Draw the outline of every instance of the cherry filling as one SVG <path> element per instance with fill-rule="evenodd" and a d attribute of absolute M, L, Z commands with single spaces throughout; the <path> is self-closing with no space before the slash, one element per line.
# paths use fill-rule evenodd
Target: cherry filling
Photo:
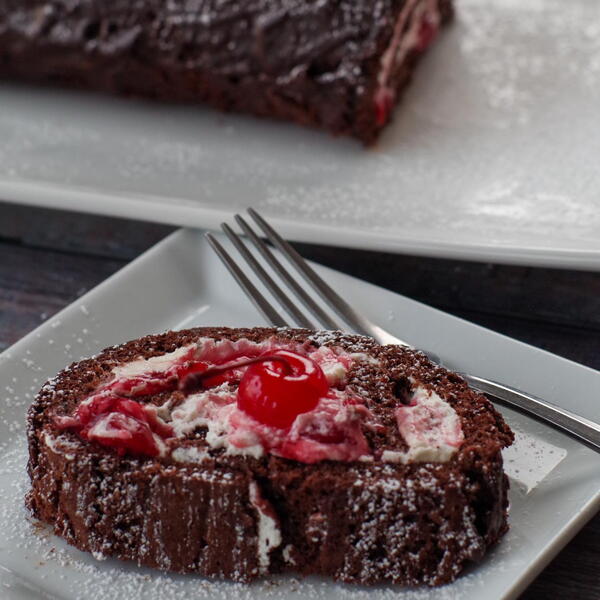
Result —
<path fill-rule="evenodd" d="M 282 350 L 269 357 L 263 357 L 261 362 L 256 361 L 246 371 L 239 385 L 237 404 L 239 408 L 249 414 L 258 421 L 264 424 L 279 428 L 290 427 L 298 415 L 313 410 L 317 405 L 320 398 L 328 393 L 329 387 L 326 377 L 321 368 L 313 360 L 288 351 Z"/>
<path fill-rule="evenodd" d="M 188 360 L 163 372 L 154 372 L 112 382 L 80 404 L 72 416 L 55 417 L 55 424 L 61 429 L 73 430 L 83 439 L 97 442 L 102 445 L 115 448 L 120 455 L 127 452 L 152 456 L 160 455 L 159 441 L 173 436 L 173 429 L 156 416 L 155 410 L 130 398 L 179 389 L 188 393 L 217 386 L 228 380 L 236 380 L 240 369 L 245 368 L 240 380 L 237 396 L 237 407 L 260 423 L 282 429 L 290 427 L 298 415 L 311 411 L 317 406 L 319 399 L 328 393 L 329 387 L 326 377 L 319 365 L 309 358 L 286 350 L 279 350 L 271 354 L 238 360 L 211 367 L 203 362 Z"/>
<path fill-rule="evenodd" d="M 437 35 L 439 30 L 439 26 L 429 18 L 425 17 L 421 23 L 418 38 L 418 43 L 416 49 L 419 52 L 425 52 L 432 43 Z"/>
<path fill-rule="evenodd" d="M 375 120 L 377 126 L 381 127 L 387 123 L 396 100 L 396 92 L 391 83 L 391 76 L 394 70 L 400 67 L 399 58 L 393 56 L 402 46 L 402 39 L 395 35 L 395 40 L 389 50 L 393 54 L 382 66 L 382 81 L 374 96 Z M 413 35 L 417 36 L 408 51 L 421 53 L 425 52 L 435 39 L 439 31 L 438 15 L 425 12 L 418 22 L 414 21 L 417 17 L 413 17 L 414 25 L 411 26 L 418 28 L 413 32 L 409 30 L 405 34 L 404 39 L 411 40 Z M 401 52 L 402 60 L 406 58 L 407 52 Z"/>
<path fill-rule="evenodd" d="M 388 120 L 394 105 L 395 98 L 395 94 L 391 89 L 381 87 L 377 92 L 374 99 L 375 107 L 375 119 L 378 126 L 384 126 Z"/>
<path fill-rule="evenodd" d="M 143 454 L 156 457 L 160 452 L 155 435 L 165 439 L 173 435 L 172 428 L 157 418 L 155 414 L 136 401 L 114 395 L 110 392 L 102 392 L 91 397 L 77 408 L 73 416 L 56 417 L 55 422 L 60 429 L 75 430 L 82 439 L 94 441 L 102 445 L 115 448 L 121 456 L 128 451 L 137 454 Z"/>

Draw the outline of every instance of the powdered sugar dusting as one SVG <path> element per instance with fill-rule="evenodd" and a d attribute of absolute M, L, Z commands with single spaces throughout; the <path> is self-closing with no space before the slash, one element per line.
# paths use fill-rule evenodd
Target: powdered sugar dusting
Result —
<path fill-rule="evenodd" d="M 514 443 L 503 451 L 505 471 L 515 485 L 520 487 L 528 494 L 538 486 L 567 456 L 567 450 L 550 443 L 537 436 L 513 427 L 515 438 Z"/>
<path fill-rule="evenodd" d="M 66 600 L 161 600 L 228 600 L 233 597 L 243 600 L 259 600 L 264 597 L 279 600 L 329 600 L 340 598 L 346 600 L 430 600 L 432 591 L 428 589 L 407 589 L 391 585 L 368 587 L 346 585 L 315 577 L 304 579 L 288 576 L 271 577 L 249 585 L 209 580 L 195 576 L 179 576 L 145 569 L 110 559 L 100 562 L 74 549 L 50 533 L 47 527 L 38 524 L 29 518 L 22 499 L 29 487 L 25 469 L 27 454 L 25 436 L 20 433 L 12 435 L 3 453 L 0 468 L 0 532 L 4 543 L 0 551 L 0 564 L 14 573 L 17 586 L 20 580 L 45 592 L 55 593 Z M 435 590 L 435 600 L 461 600 L 481 598 L 489 588 L 489 577 L 495 573 L 502 573 L 515 564 L 521 544 L 510 532 L 501 545 L 486 562 L 475 570 L 462 576 L 456 583 Z M 383 479 L 379 485 L 391 494 L 399 485 L 391 479 Z M 525 470 L 531 466 L 529 460 L 536 458 L 532 455 L 520 463 L 518 454 L 514 458 L 517 467 Z M 360 498 L 364 492 L 364 485 L 357 476 L 357 486 L 352 498 Z M 513 521 L 518 531 L 520 515 L 513 514 Z M 407 491 L 407 499 L 416 498 Z M 0 573 L 0 580 L 4 581 L 6 574 Z M 469 515 L 464 516 L 468 523 Z"/>
<path fill-rule="evenodd" d="M 28 518 L 22 499 L 28 485 L 25 473 L 26 451 L 23 436 L 14 440 L 15 444 L 4 456 L 0 476 L 4 501 L 0 505 L 0 529 L 6 546 L 11 548 L 10 555 L 0 549 L 0 561 L 19 578 L 40 589 L 54 592 L 67 600 L 124 600 L 205 600 L 228 600 L 233 597 L 243 600 L 257 600 L 261 598 L 327 600 L 335 597 L 350 600 L 425 600 L 430 597 L 430 590 L 404 590 L 395 586 L 380 586 L 376 588 L 367 588 L 337 584 L 329 580 L 314 578 L 302 580 L 290 576 L 272 577 L 250 585 L 208 580 L 195 576 L 179 576 L 138 568 L 133 565 L 112 560 L 99 562 L 72 548 L 50 534 L 47 528 L 39 526 Z M 442 600 L 458 600 L 466 587 L 481 587 L 482 582 L 471 575 L 462 579 L 459 586 L 450 586 L 436 591 L 436 597 Z"/>
<path fill-rule="evenodd" d="M 406 576 L 416 569 L 423 550 L 410 548 L 411 540 L 418 536 L 419 529 L 427 524 L 427 517 L 435 519 L 435 512 L 438 508 L 443 510 L 446 503 L 448 490 L 465 488 L 466 481 L 462 475 L 451 474 L 450 480 L 441 485 L 434 468 L 422 467 L 402 480 L 395 477 L 392 469 L 388 466 L 379 469 L 376 477 L 358 478 L 348 492 L 348 504 L 363 516 L 353 542 L 356 554 L 361 555 L 359 577 L 367 580 L 384 573 L 391 577 Z M 436 552 L 448 552 L 448 560 L 441 559 L 439 569 L 450 566 L 456 574 L 463 568 L 450 558 L 452 548 L 459 547 L 464 555 L 476 558 L 484 551 L 485 544 L 476 527 L 474 510 L 465 504 L 460 527 L 451 526 L 445 519 L 440 519 L 441 524 L 435 539 Z M 356 566 L 356 557 L 353 551 L 347 554 L 342 574 L 352 574 Z M 417 518 L 393 520 L 389 517 L 399 505 Z M 433 573 L 426 583 L 435 584 L 437 574 Z M 422 502 L 423 497 L 427 497 L 428 515 Z M 421 521 L 424 511 L 426 518 Z M 379 552 L 384 547 L 386 552 Z"/>

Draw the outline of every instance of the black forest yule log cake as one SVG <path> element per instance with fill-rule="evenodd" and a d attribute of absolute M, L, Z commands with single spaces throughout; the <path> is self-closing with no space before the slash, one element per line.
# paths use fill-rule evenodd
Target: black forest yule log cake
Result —
<path fill-rule="evenodd" d="M 335 135 L 350 135 L 371 144 L 388 121 L 404 86 L 408 83 L 417 59 L 434 40 L 440 27 L 452 17 L 451 0 L 171 0 L 0 0 L 0 76 L 36 81 L 45 81 L 121 94 L 190 102 L 204 102 L 226 111 L 236 111 L 289 120 L 326 129 Z"/>
<path fill-rule="evenodd" d="M 116 557 L 163 570 L 248 581 L 265 574 L 283 572 L 326 575 L 345 582 L 438 585 L 452 581 L 471 561 L 477 561 L 507 530 L 507 479 L 503 472 L 501 449 L 512 442 L 512 432 L 486 398 L 471 390 L 459 376 L 432 364 L 423 354 L 395 346 L 381 346 L 368 338 L 340 333 L 299 330 L 202 328 L 145 337 L 107 350 L 95 357 L 72 365 L 44 386 L 31 407 L 28 416 L 29 470 L 32 486 L 26 501 L 31 511 L 68 542 L 98 558 Z"/>

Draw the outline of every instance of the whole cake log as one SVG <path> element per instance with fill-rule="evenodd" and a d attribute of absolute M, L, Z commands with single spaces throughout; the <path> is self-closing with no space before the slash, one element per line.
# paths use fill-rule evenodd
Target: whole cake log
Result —
<path fill-rule="evenodd" d="M 426 49 L 440 25 L 451 17 L 451 0 L 193 0 L 0 0 L 0 76 L 56 83 L 114 93 L 188 102 L 203 102 L 223 110 L 279 118 L 326 129 L 336 135 L 351 135 L 371 144 L 390 118 L 391 110 L 408 80 L 418 56 Z"/>
<path fill-rule="evenodd" d="M 327 575 L 342 581 L 357 583 L 391 582 L 408 585 L 438 585 L 452 581 L 467 565 L 480 558 L 507 530 L 507 479 L 503 472 L 501 449 L 512 442 L 512 432 L 486 398 L 471 390 L 460 377 L 429 362 L 425 355 L 396 346 L 380 346 L 368 338 L 338 333 L 300 330 L 201 328 L 143 338 L 106 350 L 96 357 L 73 364 L 44 386 L 29 411 L 28 423 L 30 492 L 26 501 L 33 514 L 71 544 L 100 558 L 114 557 L 165 570 L 246 581 L 267 573 L 290 572 Z M 361 398 L 366 409 L 358 423 L 367 445 L 358 459 L 318 460 L 310 464 L 268 452 L 230 453 L 225 445 L 212 443 L 205 427 L 190 429 L 186 434 L 166 441 L 165 451 L 158 457 L 123 455 L 56 426 L 57 418 L 72 414 L 85 398 L 118 374 L 137 372 L 146 358 L 175 356 L 190 345 L 234 348 L 267 342 L 272 345 L 291 345 L 311 353 L 332 349 L 340 356 L 353 356 L 348 372 L 338 375 L 337 393 Z M 410 452 L 411 439 L 400 434 L 395 415 L 417 389 L 441 399 L 460 424 L 462 444 L 450 456 L 418 457 Z M 186 406 L 181 391 L 146 395 L 138 401 L 154 406 Z"/>

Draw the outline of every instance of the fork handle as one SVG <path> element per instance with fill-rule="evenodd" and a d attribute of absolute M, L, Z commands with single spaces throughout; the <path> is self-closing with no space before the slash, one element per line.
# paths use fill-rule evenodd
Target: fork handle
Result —
<path fill-rule="evenodd" d="M 553 405 L 539 398 L 516 389 L 490 380 L 464 373 L 460 373 L 470 386 L 479 391 L 490 395 L 501 402 L 506 403 L 572 434 L 600 453 L 600 424 L 594 422 L 562 408 Z"/>

